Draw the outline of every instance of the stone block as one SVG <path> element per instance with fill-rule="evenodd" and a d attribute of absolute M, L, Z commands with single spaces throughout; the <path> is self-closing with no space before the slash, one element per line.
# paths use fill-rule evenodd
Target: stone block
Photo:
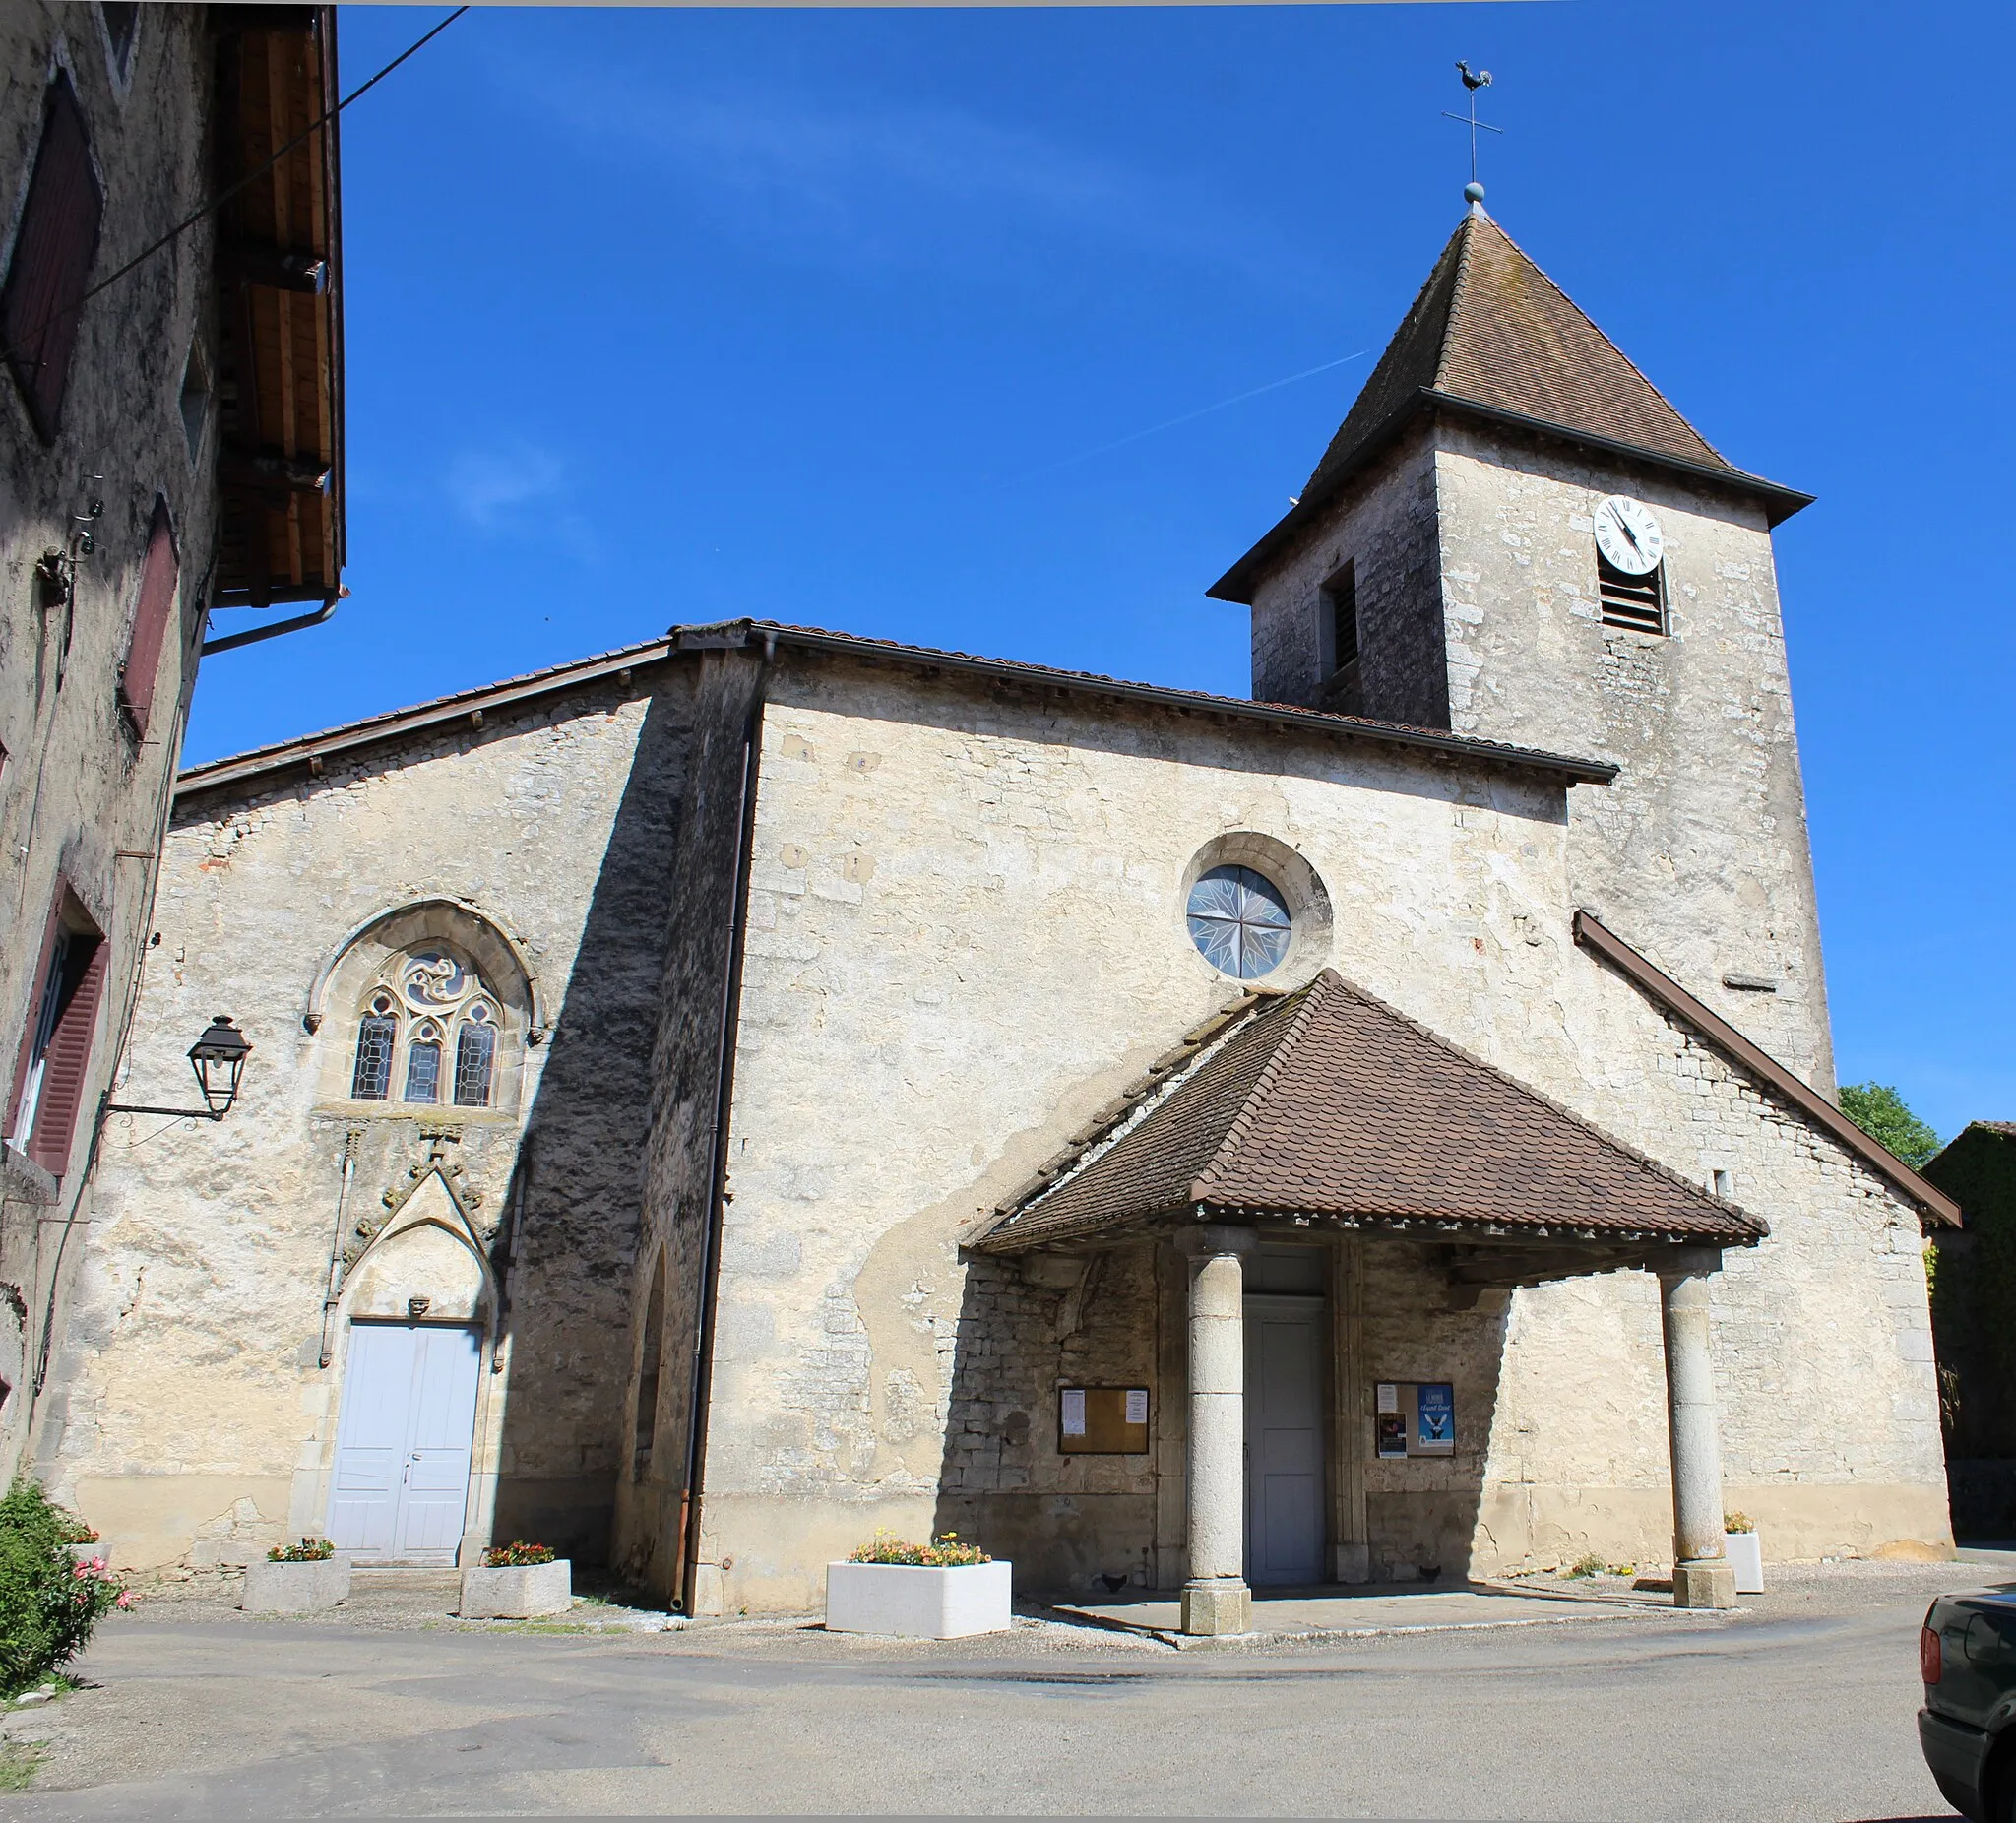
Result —
<path fill-rule="evenodd" d="M 1215 1579 L 1186 1584 L 1181 1596 L 1181 1624 L 1184 1634 L 1208 1636 L 1241 1635 L 1251 1631 L 1251 1592 L 1242 1580 Z"/>
<path fill-rule="evenodd" d="M 545 1564 L 468 1568 L 462 1572 L 459 1617 L 524 1619 L 566 1613 L 572 1606 L 570 1559 L 559 1559 Z"/>
<path fill-rule="evenodd" d="M 1725 1534 L 1725 1551 L 1733 1573 L 1733 1592 L 1738 1595 L 1763 1594 L 1764 1590 L 1760 1534 L 1753 1532 Z"/>
<path fill-rule="evenodd" d="M 239 1606 L 247 1612 L 301 1613 L 332 1609 L 346 1601 L 350 1591 L 351 1568 L 349 1558 L 340 1555 L 319 1561 L 301 1562 L 254 1561 L 247 1566 Z"/>
<path fill-rule="evenodd" d="M 1725 1558 L 1680 1563 L 1675 1566 L 1672 1579 L 1674 1606 L 1688 1608 L 1726 1608 L 1734 1606 L 1736 1598 L 1735 1573 L 1729 1561 Z"/>
<path fill-rule="evenodd" d="M 826 1626 L 831 1631 L 943 1640 L 1011 1630 L 1012 1626 L 1012 1564 L 1006 1560 L 981 1564 L 942 1567 L 837 1562 L 827 1564 Z"/>

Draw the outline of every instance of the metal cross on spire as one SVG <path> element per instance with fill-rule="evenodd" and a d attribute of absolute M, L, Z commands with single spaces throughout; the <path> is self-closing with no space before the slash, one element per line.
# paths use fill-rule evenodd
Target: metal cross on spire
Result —
<path fill-rule="evenodd" d="M 1458 60 L 1456 66 L 1468 94 L 1469 109 L 1467 115 L 1443 109 L 1443 116 L 1469 126 L 1471 162 L 1470 181 L 1465 190 L 1466 198 L 1474 205 L 1481 205 L 1484 191 L 1478 178 L 1478 132 L 1502 133 L 1502 129 L 1477 119 L 1477 96 L 1479 91 L 1491 85 L 1492 77 L 1489 71 L 1473 72 L 1465 60 Z"/>

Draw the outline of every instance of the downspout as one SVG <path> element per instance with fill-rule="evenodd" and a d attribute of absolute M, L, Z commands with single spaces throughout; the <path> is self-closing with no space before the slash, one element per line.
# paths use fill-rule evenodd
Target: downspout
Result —
<path fill-rule="evenodd" d="M 720 1011 L 715 1104 L 711 1138 L 710 1201 L 700 1264 L 702 1306 L 692 1364 L 686 1462 L 681 1504 L 678 1607 L 691 1615 L 702 1530 L 704 1461 L 707 1441 L 718 1294 L 718 1262 L 726 1202 L 729 1121 L 744 955 L 764 712 L 777 636 L 764 630 L 762 659 L 744 728 L 735 881 L 731 903 L 727 963 Z"/>
<path fill-rule="evenodd" d="M 348 1199 L 363 1128 L 353 1126 L 346 1129 L 341 1163 L 341 1180 L 331 1249 L 331 1261 L 326 1283 L 318 1365 L 325 1370 L 332 1364 L 334 1350 L 334 1318 L 340 1302 L 344 1279 L 345 1226 Z"/>

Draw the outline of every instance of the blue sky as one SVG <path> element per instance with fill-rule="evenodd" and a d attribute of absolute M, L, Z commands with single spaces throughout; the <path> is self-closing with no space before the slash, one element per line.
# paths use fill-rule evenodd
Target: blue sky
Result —
<path fill-rule="evenodd" d="M 2009 558 L 2016 261 L 2001 216 L 2016 157 L 1998 72 L 2007 17 L 1974 0 L 1938 10 L 1724 0 L 1663 5 L 1514 4 L 937 11 L 475 11 L 354 107 L 344 124 L 351 597 L 329 626 L 211 660 L 198 686 L 191 762 L 655 635 L 670 622 L 751 613 L 1239 694 L 1248 687 L 1244 615 L 1202 593 L 1300 487 L 1375 355 L 1457 220 L 1467 167 L 1454 58 L 1493 69 L 1483 171 L 1494 216 L 1733 461 L 1821 496 L 1778 535 L 1842 1079 L 1891 1081 L 1947 1136 L 1971 1117 L 2016 1117 L 2007 685 L 2016 652 Z M 346 84 L 361 80 L 439 17 L 423 8 L 344 8 Z M 1143 437 L 1135 433 L 1316 368 L 1328 369 Z"/>

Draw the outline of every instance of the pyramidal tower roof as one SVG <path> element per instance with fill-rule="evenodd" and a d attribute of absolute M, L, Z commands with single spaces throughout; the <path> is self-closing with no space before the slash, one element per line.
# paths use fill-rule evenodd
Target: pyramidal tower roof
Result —
<path fill-rule="evenodd" d="M 1419 410 L 1436 408 L 1534 429 L 1728 484 L 1762 499 L 1774 524 L 1811 499 L 1731 465 L 1478 204 L 1473 206 L 1452 236 L 1292 509 L 1210 593 L 1221 598 L 1245 602 L 1265 559 L 1289 539 Z"/>

